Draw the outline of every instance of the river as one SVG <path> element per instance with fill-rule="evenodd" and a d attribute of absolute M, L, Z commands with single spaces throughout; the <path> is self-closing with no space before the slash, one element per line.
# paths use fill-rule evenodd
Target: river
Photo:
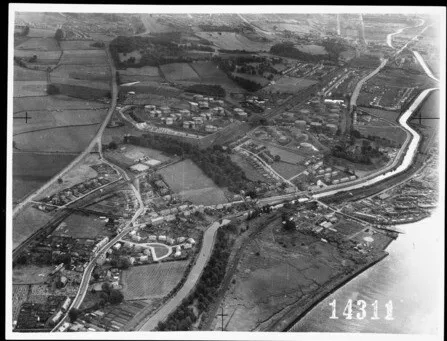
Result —
<path fill-rule="evenodd" d="M 442 329 L 443 291 L 443 274 L 442 269 L 444 256 L 443 247 L 443 219 L 434 216 L 413 224 L 399 226 L 406 233 L 401 235 L 388 248 L 389 256 L 351 281 L 317 305 L 300 321 L 294 325 L 291 331 L 298 332 L 353 332 L 376 333 L 429 334 L 438 334 Z M 368 305 L 366 310 L 367 314 L 364 320 L 356 320 L 357 307 L 353 304 L 353 319 L 349 320 L 344 317 L 342 313 L 349 299 L 366 301 Z M 392 299 L 394 320 L 384 320 L 386 314 L 384 305 Z M 371 305 L 376 299 L 379 303 L 378 320 L 371 320 L 373 309 Z M 333 309 L 329 304 L 336 298 L 336 313 L 339 319 L 329 319 Z"/>

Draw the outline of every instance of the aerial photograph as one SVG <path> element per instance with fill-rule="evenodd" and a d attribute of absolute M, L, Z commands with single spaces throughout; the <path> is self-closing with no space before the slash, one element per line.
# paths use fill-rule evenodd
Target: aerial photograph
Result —
<path fill-rule="evenodd" d="M 62 339 L 69 332 L 87 333 L 140 332 L 257 332 L 281 332 L 292 340 L 294 333 L 361 333 L 438 335 L 443 332 L 444 201 L 445 87 L 445 8 L 407 7 L 403 10 L 329 7 L 306 12 L 305 6 L 290 6 L 290 11 L 268 6 L 239 10 L 238 6 L 156 6 L 112 6 L 52 7 L 21 4 L 10 11 L 8 122 L 9 185 L 6 258 L 7 276 L 5 325 L 11 336 L 54 333 Z M 256 333 L 245 334 L 256 339 Z"/>

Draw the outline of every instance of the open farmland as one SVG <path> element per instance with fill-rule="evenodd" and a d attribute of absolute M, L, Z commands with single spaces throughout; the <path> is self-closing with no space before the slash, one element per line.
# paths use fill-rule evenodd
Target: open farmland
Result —
<path fill-rule="evenodd" d="M 49 152 L 80 152 L 84 150 L 99 128 L 99 124 L 92 124 L 94 125 L 63 127 L 57 127 L 50 129 L 25 133 L 14 137 L 18 149 L 25 151 L 31 151 L 40 152 L 44 151 Z"/>
<path fill-rule="evenodd" d="M 25 120 L 15 119 L 13 122 L 14 131 L 13 136 L 35 130 L 46 129 L 61 126 L 70 126 L 101 123 L 107 114 L 107 109 L 87 110 L 65 110 L 63 109 L 59 111 L 37 111 L 27 112 L 30 118 L 27 123 Z M 24 113 L 22 112 L 14 113 L 14 117 L 23 117 Z"/>
<path fill-rule="evenodd" d="M 35 54 L 37 57 L 36 63 L 43 64 L 54 64 L 58 61 L 60 57 L 62 52 L 60 51 L 47 51 L 25 50 L 16 50 L 18 49 L 14 50 L 14 56 L 17 57 L 33 57 Z"/>
<path fill-rule="evenodd" d="M 16 45 L 16 49 L 23 50 L 31 50 L 39 52 L 40 51 L 55 51 L 60 52 L 61 50 L 56 40 L 52 38 L 30 38 L 23 43 L 17 46 Z"/>
<path fill-rule="evenodd" d="M 64 40 L 60 42 L 60 43 L 62 50 L 66 51 L 69 50 L 99 50 L 102 48 L 95 47 L 91 45 L 96 42 L 95 41 L 87 40 L 68 40 L 66 41 Z"/>
<path fill-rule="evenodd" d="M 62 64 L 55 68 L 51 73 L 51 80 L 58 79 L 64 80 L 67 79 L 71 79 L 87 81 L 94 81 L 109 82 L 111 76 L 109 67 L 106 65 L 102 66 L 102 65 L 89 66 L 85 65 L 72 65 Z"/>
<path fill-rule="evenodd" d="M 69 109 L 85 109 L 102 108 L 107 109 L 108 105 L 100 102 L 93 101 L 83 100 L 71 97 L 64 95 L 53 95 L 49 96 L 29 98 L 14 98 L 13 103 L 13 112 L 30 111 L 38 110 L 47 111 L 56 111 L 63 110 L 60 108 Z"/>
<path fill-rule="evenodd" d="M 33 70 L 21 67 L 15 64 L 14 69 L 14 81 L 46 81 L 47 77 L 46 78 L 46 73 L 45 71 L 41 71 Z"/>
<path fill-rule="evenodd" d="M 317 83 L 317 81 L 307 79 L 303 78 L 299 78 L 284 76 L 277 80 L 274 84 L 264 88 L 265 91 L 274 92 L 291 93 L 295 93 L 302 89 L 306 88 L 312 85 Z"/>
<path fill-rule="evenodd" d="M 130 300 L 150 298 L 160 298 L 165 296 L 179 283 L 187 268 L 189 261 L 174 261 L 155 264 L 136 266 L 122 272 L 122 276 L 123 292 L 125 300 Z"/>
<path fill-rule="evenodd" d="M 55 33 L 56 29 L 48 29 L 31 27 L 29 32 L 27 36 L 31 38 L 54 38 Z"/>
<path fill-rule="evenodd" d="M 163 24 L 160 20 L 160 18 L 154 17 L 152 15 L 146 14 L 140 14 L 141 21 L 142 21 L 146 30 L 145 34 L 146 33 L 163 33 L 167 32 L 178 31 L 179 29 L 174 26 L 172 27 L 168 25 Z"/>
<path fill-rule="evenodd" d="M 128 68 L 124 70 L 119 70 L 120 80 L 121 83 L 125 83 L 139 81 L 162 81 L 163 79 L 159 71 L 158 67 L 146 66 L 139 68 Z"/>
<path fill-rule="evenodd" d="M 46 96 L 47 94 L 46 92 L 47 84 L 46 80 L 42 81 L 38 80 L 34 81 L 28 80 L 30 81 L 14 81 L 14 97 L 19 97 L 42 96 Z"/>
<path fill-rule="evenodd" d="M 64 51 L 63 55 L 60 62 L 62 64 L 73 64 L 86 65 L 93 64 L 91 65 L 100 64 L 107 64 L 107 59 L 105 51 L 101 50 L 72 50 L 68 51 Z"/>
<path fill-rule="evenodd" d="M 167 80 L 171 81 L 192 80 L 190 81 L 200 80 L 200 79 L 196 72 L 186 63 L 174 63 L 170 64 L 160 65 L 160 69 L 164 75 Z"/>
<path fill-rule="evenodd" d="M 215 185 L 213 181 L 206 176 L 199 167 L 194 164 L 191 160 L 187 159 L 187 160 L 173 164 L 159 171 L 173 191 L 185 200 L 191 201 L 195 204 L 203 204 L 210 205 L 223 203 L 227 202 L 223 191 L 219 187 Z"/>
<path fill-rule="evenodd" d="M 269 42 L 259 42 L 251 40 L 240 34 L 232 32 L 199 32 L 195 34 L 200 37 L 210 41 L 216 46 L 221 49 L 228 50 L 235 50 L 258 51 L 268 51 L 273 44 Z"/>

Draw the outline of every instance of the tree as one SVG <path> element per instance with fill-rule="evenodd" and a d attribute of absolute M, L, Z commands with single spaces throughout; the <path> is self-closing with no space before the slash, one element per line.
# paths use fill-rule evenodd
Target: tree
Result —
<path fill-rule="evenodd" d="M 118 261 L 117 266 L 120 269 L 125 269 L 129 268 L 131 264 L 130 263 L 130 259 L 127 257 L 120 257 Z"/>
<path fill-rule="evenodd" d="M 64 35 L 64 33 L 62 29 L 57 29 L 54 37 L 57 41 L 61 41 L 63 39 Z"/>
<path fill-rule="evenodd" d="M 69 311 L 68 315 L 70 319 L 70 320 L 72 323 L 76 321 L 76 320 L 79 316 L 80 312 L 80 310 L 76 308 L 73 308 Z"/>
<path fill-rule="evenodd" d="M 58 93 L 60 92 L 58 87 L 57 86 L 53 84 L 49 84 L 47 88 L 47 93 L 50 95 L 60 94 Z"/>
<path fill-rule="evenodd" d="M 277 162 L 279 162 L 281 159 L 279 155 L 275 155 L 274 157 L 274 161 Z"/>
<path fill-rule="evenodd" d="M 115 289 L 111 289 L 110 291 L 109 298 L 109 302 L 112 304 L 118 304 L 122 302 L 124 298 L 122 293 L 121 292 L 121 291 Z"/>
<path fill-rule="evenodd" d="M 110 292 L 111 288 L 110 283 L 108 282 L 104 282 L 101 287 L 103 292 L 108 293 Z"/>
<path fill-rule="evenodd" d="M 116 142 L 114 141 L 113 141 L 109 143 L 108 148 L 113 150 L 118 148 L 118 146 Z"/>

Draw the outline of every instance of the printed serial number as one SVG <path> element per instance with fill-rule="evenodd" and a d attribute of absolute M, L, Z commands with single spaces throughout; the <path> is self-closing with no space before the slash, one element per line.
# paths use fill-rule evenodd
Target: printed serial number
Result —
<path fill-rule="evenodd" d="M 353 299 L 349 299 L 345 307 L 344 307 L 342 315 L 348 320 L 354 319 L 361 320 L 366 319 L 369 313 L 371 320 L 378 320 L 380 319 L 379 315 L 381 314 L 386 316 L 382 317 L 386 320 L 394 320 L 393 313 L 393 304 L 391 300 L 384 304 L 384 309 L 380 309 L 378 301 L 376 300 L 372 303 L 368 305 L 365 300 L 357 300 L 354 305 Z M 336 308 L 337 303 L 335 299 L 329 304 L 332 308 L 332 313 L 329 319 L 338 319 Z M 356 310 L 355 315 L 353 310 Z"/>

